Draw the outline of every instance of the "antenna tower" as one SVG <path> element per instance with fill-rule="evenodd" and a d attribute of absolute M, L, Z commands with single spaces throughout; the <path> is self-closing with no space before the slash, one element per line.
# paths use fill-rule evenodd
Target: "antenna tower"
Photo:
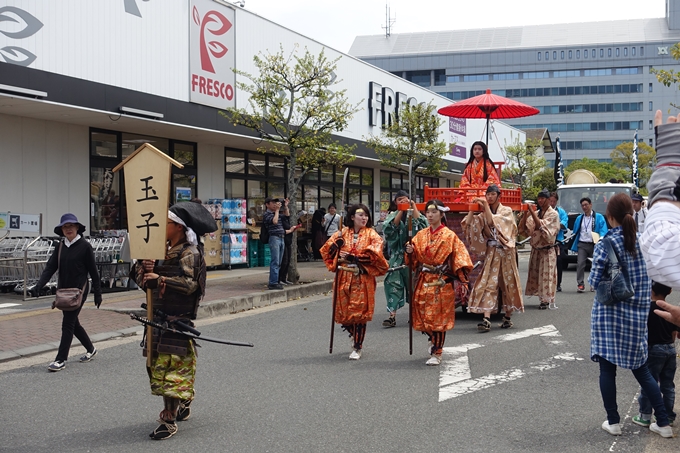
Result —
<path fill-rule="evenodd" d="M 386 24 L 385 26 L 381 26 L 381 28 L 385 29 L 385 34 L 386 38 L 390 37 L 391 35 L 392 26 L 396 21 L 396 16 L 393 18 L 390 17 L 390 11 L 389 6 L 390 5 L 386 4 Z"/>

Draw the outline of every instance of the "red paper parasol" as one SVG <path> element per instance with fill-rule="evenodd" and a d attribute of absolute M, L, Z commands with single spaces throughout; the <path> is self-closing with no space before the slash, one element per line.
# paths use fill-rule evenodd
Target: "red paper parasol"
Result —
<path fill-rule="evenodd" d="M 535 115 L 541 112 L 533 107 L 504 97 L 492 94 L 490 89 L 487 89 L 485 94 L 466 99 L 442 108 L 438 110 L 438 113 L 445 116 L 459 118 L 486 118 L 487 122 L 486 127 L 486 142 L 488 145 L 489 137 L 489 125 L 490 119 L 504 119 L 517 118 Z"/>

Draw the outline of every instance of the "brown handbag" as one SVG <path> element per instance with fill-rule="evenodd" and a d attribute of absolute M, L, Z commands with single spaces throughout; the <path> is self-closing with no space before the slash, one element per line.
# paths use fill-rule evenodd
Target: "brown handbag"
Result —
<path fill-rule="evenodd" d="M 75 311 L 80 307 L 85 288 L 87 284 L 87 279 L 82 289 L 78 288 L 67 288 L 57 289 L 55 297 L 55 300 L 52 305 L 52 309 L 56 308 L 65 311 Z M 60 266 L 60 259 L 63 242 L 61 242 L 59 247 L 58 258 L 58 271 Z"/>

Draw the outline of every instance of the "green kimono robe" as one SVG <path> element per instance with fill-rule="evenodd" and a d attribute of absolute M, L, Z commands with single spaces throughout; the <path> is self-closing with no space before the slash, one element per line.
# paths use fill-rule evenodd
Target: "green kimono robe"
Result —
<path fill-rule="evenodd" d="M 383 225 L 383 229 L 384 237 L 387 242 L 390 252 L 389 267 L 391 268 L 400 266 L 404 264 L 404 247 L 408 239 L 408 227 L 406 213 L 404 212 L 401 222 L 396 226 L 393 221 L 399 211 L 389 213 Z M 398 271 L 389 272 L 384 279 L 384 287 L 386 296 L 388 313 L 394 313 L 405 304 L 407 297 L 408 270 L 405 268 Z M 422 229 L 426 228 L 428 224 L 425 216 L 422 214 L 417 218 L 413 218 L 412 224 L 413 232 L 413 236 Z"/>

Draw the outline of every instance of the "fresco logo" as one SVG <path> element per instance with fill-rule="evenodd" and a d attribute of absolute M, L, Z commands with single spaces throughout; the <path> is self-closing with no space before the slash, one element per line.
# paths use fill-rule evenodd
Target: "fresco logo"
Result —
<path fill-rule="evenodd" d="M 24 10 L 11 6 L 0 7 L 0 32 L 9 38 L 18 40 L 30 37 L 36 33 L 43 27 L 43 23 L 34 16 Z M 21 66 L 29 66 L 37 58 L 36 55 L 24 48 L 16 46 L 7 46 L 0 49 L 0 61 Z"/>
<path fill-rule="evenodd" d="M 191 89 L 193 93 L 231 101 L 234 97 L 234 89 L 231 83 L 218 79 L 226 77 L 222 69 L 221 74 L 216 71 L 214 63 L 226 56 L 229 50 L 222 42 L 211 38 L 225 35 L 233 26 L 232 22 L 220 12 L 210 9 L 202 18 L 197 7 L 193 5 L 192 12 L 193 22 L 199 27 L 198 38 L 198 44 L 200 68 L 203 72 L 212 74 L 215 76 L 209 77 L 191 72 Z"/>
<path fill-rule="evenodd" d="M 215 72 L 210 56 L 211 53 L 217 59 L 222 58 L 228 51 L 227 47 L 218 41 L 211 41 L 206 45 L 206 31 L 215 36 L 220 36 L 226 33 L 232 26 L 231 22 L 223 15 L 216 11 L 210 11 L 201 19 L 197 8 L 194 5 L 193 12 L 193 19 L 196 24 L 201 27 L 200 32 L 200 52 L 201 66 L 203 70 L 214 74 Z M 207 27 L 213 23 L 219 24 L 215 31 Z"/>

